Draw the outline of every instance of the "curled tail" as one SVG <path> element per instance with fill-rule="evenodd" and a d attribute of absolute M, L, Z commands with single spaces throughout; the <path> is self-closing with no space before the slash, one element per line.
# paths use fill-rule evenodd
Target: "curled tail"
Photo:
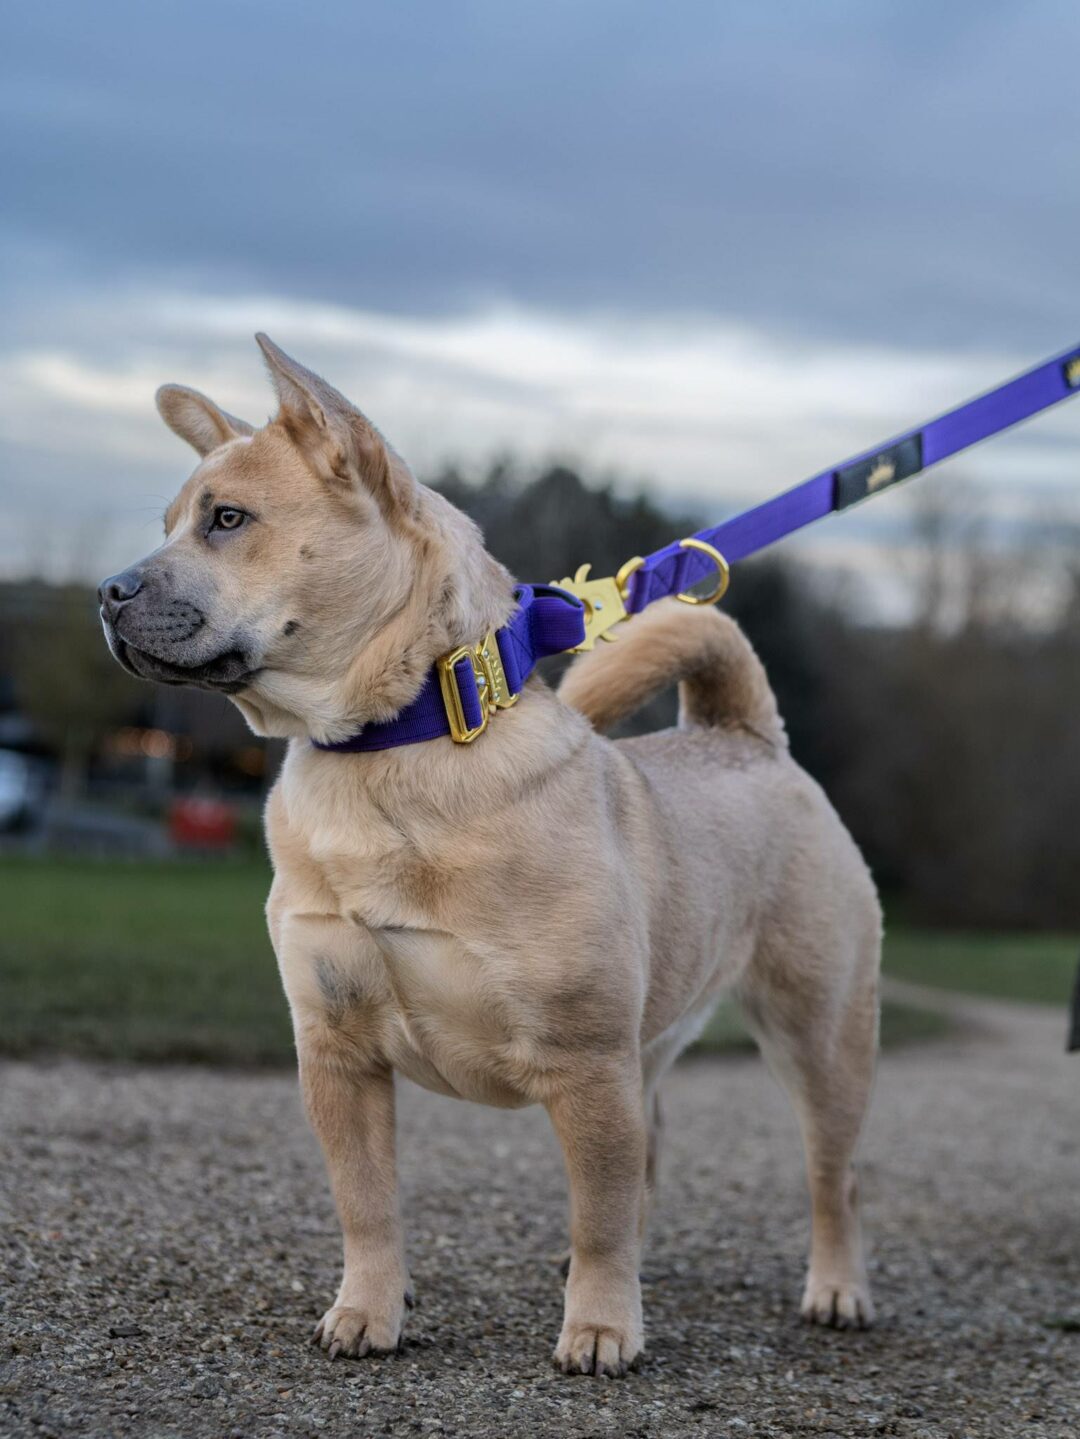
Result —
<path fill-rule="evenodd" d="M 617 643 L 600 646 L 576 659 L 559 686 L 559 697 L 585 715 L 597 730 L 604 730 L 629 715 L 670 684 L 679 681 L 680 723 L 712 727 L 739 726 L 773 744 L 786 745 L 785 730 L 763 667 L 736 622 L 713 607 L 691 608 L 669 599 L 656 604 L 619 627 Z"/>

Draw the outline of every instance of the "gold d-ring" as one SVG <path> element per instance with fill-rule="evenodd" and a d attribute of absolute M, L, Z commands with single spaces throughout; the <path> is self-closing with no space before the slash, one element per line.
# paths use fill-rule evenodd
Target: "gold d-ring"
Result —
<path fill-rule="evenodd" d="M 624 563 L 618 571 L 615 577 L 615 583 L 624 604 L 628 597 L 628 582 L 633 573 L 643 565 L 645 561 L 642 556 L 635 556 Z"/>
<path fill-rule="evenodd" d="M 686 592 L 676 594 L 676 600 L 692 605 L 710 605 L 720 600 L 727 591 L 730 580 L 730 572 L 728 563 L 719 551 L 704 541 L 693 537 L 688 537 L 679 541 L 680 548 L 694 549 L 708 556 L 717 565 L 718 577 L 716 588 L 708 596 L 699 597 Z"/>

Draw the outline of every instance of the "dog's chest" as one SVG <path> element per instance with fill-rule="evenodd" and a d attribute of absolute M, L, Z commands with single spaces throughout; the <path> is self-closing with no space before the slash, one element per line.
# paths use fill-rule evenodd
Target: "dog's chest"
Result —
<path fill-rule="evenodd" d="M 533 1047 L 527 1013 L 498 984 L 494 971 L 498 959 L 449 934 L 405 928 L 387 928 L 371 931 L 384 973 L 387 991 L 384 1032 L 389 1058 L 396 1068 L 421 1085 L 485 1103 L 511 1107 L 531 1102 L 527 1089 Z"/>
<path fill-rule="evenodd" d="M 385 861 L 381 866 L 351 865 L 348 883 L 338 889 L 341 915 L 357 932 L 356 965 L 367 973 L 357 991 L 377 1013 L 377 1029 L 385 1056 L 401 1073 L 425 1087 L 476 1101 L 508 1107 L 529 1103 L 528 1076 L 535 1053 L 535 1025 L 528 1000 L 507 984 L 506 958 L 496 948 L 440 929 L 415 893 L 415 879 L 403 886 L 398 866 Z"/>
<path fill-rule="evenodd" d="M 381 1054 L 402 1073 L 426 1087 L 488 1104 L 515 1106 L 533 1102 L 529 1080 L 541 1058 L 542 1015 L 524 986 L 514 984 L 507 954 L 481 939 L 462 937 L 477 928 L 460 896 L 475 892 L 475 877 L 462 862 L 463 837 L 429 822 L 420 833 L 407 832 L 383 812 L 357 804 L 339 815 L 328 802 L 304 838 L 308 855 L 333 896 L 338 914 L 357 936 L 351 959 L 340 956 L 326 982 L 325 1006 L 334 1007 L 342 997 L 370 1016 Z"/>

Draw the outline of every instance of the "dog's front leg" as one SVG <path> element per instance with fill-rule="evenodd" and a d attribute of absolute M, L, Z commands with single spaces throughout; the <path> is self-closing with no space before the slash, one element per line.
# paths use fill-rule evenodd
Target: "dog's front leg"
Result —
<path fill-rule="evenodd" d="M 329 1036 L 319 1027 L 306 1026 L 297 1033 L 301 1081 L 307 1112 L 321 1144 L 343 1233 L 344 1273 L 336 1300 L 317 1326 L 314 1337 L 333 1358 L 340 1353 L 357 1356 L 394 1350 L 399 1344 L 403 1327 L 408 1279 L 404 1261 L 395 1172 L 393 1075 L 389 1070 L 354 1071 L 342 1051 L 340 1035 Z"/>
<path fill-rule="evenodd" d="M 564 1323 L 555 1353 L 556 1362 L 565 1372 L 622 1375 L 643 1349 L 643 1334 L 639 1277 L 640 1235 L 645 1192 L 646 1130 L 640 1073 L 621 1069 L 580 1080 L 563 1089 L 547 1106 L 564 1154 L 570 1185 L 571 1254 L 566 1286 Z"/>
<path fill-rule="evenodd" d="M 378 1043 L 377 1012 L 381 966 L 373 945 L 361 930 L 333 915 L 313 913 L 306 895 L 295 897 L 279 871 L 268 902 L 268 921 L 292 1015 L 302 1092 L 310 1122 L 320 1141 L 343 1233 L 344 1274 L 336 1300 L 315 1329 L 315 1339 L 335 1357 L 340 1353 L 356 1356 L 395 1349 L 400 1342 L 408 1284 L 396 1188 L 394 1077 Z"/>

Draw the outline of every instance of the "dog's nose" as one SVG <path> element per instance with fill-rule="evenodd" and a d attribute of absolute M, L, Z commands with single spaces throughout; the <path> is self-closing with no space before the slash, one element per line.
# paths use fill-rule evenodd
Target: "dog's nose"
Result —
<path fill-rule="evenodd" d="M 99 602 L 109 616 L 114 616 L 123 604 L 135 597 L 142 587 L 142 579 L 135 570 L 128 570 L 104 580 L 98 590 Z"/>

